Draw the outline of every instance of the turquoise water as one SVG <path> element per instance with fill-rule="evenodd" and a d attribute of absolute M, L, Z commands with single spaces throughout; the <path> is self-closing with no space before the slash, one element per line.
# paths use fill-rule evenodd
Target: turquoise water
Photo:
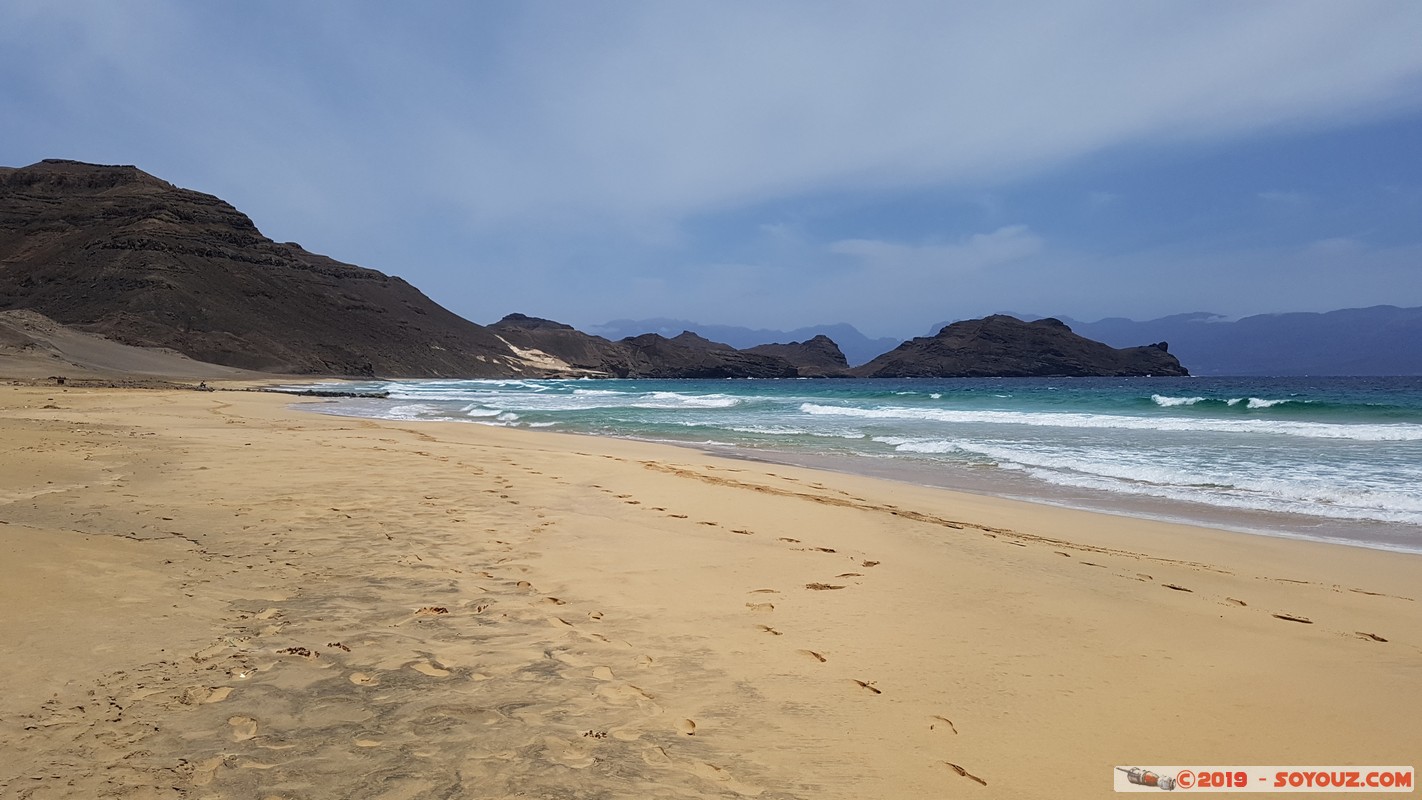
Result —
<path fill-rule="evenodd" d="M 1279 378 L 1075 379 L 737 380 L 692 381 L 576 380 L 395 381 L 341 386 L 359 391 L 389 391 L 390 399 L 339 399 L 323 406 L 330 413 L 403 420 L 445 420 L 673 442 L 729 455 L 803 464 L 1052 503 L 1211 524 L 1230 528 L 1422 552 L 1422 378 Z"/>

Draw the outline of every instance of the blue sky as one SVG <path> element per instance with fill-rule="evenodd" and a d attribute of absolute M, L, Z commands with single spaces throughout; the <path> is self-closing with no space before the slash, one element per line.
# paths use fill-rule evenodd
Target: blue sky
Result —
<path fill-rule="evenodd" d="M 228 199 L 272 238 L 407 278 L 444 306 L 481 323 L 515 310 L 587 327 L 618 317 L 671 317 L 779 329 L 847 320 L 871 335 L 922 335 L 934 323 L 1000 312 L 1144 318 L 1200 310 L 1232 315 L 1422 302 L 1422 2 L 1242 2 L 771 2 L 240 2 L 1 0 L 0 13 L 0 164 L 19 167 L 49 156 L 136 165 L 166 180 Z"/>

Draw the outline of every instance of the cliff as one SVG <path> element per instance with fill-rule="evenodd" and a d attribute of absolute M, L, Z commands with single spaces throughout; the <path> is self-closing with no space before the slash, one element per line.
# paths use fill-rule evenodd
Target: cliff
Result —
<path fill-rule="evenodd" d="M 50 159 L 28 167 L 0 169 L 0 309 L 31 309 L 69 326 L 136 346 L 166 347 L 200 361 L 269 372 L 406 377 L 519 375 L 539 373 L 490 332 L 445 310 L 402 279 L 308 252 L 294 243 L 276 243 L 261 234 L 249 218 L 217 197 L 176 187 L 132 166 L 107 166 Z"/>
<path fill-rule="evenodd" d="M 1168 353 L 1166 343 L 1119 349 L 1079 336 L 1058 320 L 1049 318 L 1028 323 L 1010 316 L 996 315 L 981 319 L 957 322 L 942 328 L 936 336 L 916 338 L 850 372 L 858 377 L 880 378 L 943 377 L 1160 376 L 1189 375 L 1176 358 Z"/>

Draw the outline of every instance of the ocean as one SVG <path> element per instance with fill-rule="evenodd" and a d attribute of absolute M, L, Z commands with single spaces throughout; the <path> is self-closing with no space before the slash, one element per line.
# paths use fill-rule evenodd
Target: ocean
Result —
<path fill-rule="evenodd" d="M 340 390 L 390 393 L 387 399 L 339 398 L 321 405 L 325 413 L 410 421 L 442 420 L 674 443 L 724 455 L 823 468 L 1065 506 L 1208 525 L 1233 530 L 1422 553 L 1422 378 L 1135 378 L 828 380 L 441 380 L 341 383 Z M 287 388 L 335 388 L 327 383 Z"/>

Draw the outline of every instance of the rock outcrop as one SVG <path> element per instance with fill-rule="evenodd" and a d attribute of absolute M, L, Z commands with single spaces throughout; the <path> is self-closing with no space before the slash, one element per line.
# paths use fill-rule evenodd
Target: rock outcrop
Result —
<path fill-rule="evenodd" d="M 584 333 L 563 323 L 516 313 L 507 316 L 489 326 L 489 330 L 511 345 L 516 351 L 528 359 L 539 360 L 553 373 L 565 377 L 635 377 L 632 357 L 626 347 L 601 337 Z"/>
<path fill-rule="evenodd" d="M 738 350 L 727 345 L 709 341 L 689 331 L 669 339 L 658 334 L 646 334 L 621 340 L 618 344 L 628 349 L 632 365 L 629 377 L 658 378 L 724 378 L 739 377 L 762 378 L 792 378 L 800 376 L 796 367 L 783 358 Z"/>
<path fill-rule="evenodd" d="M 981 319 L 957 322 L 942 328 L 936 336 L 916 338 L 854 370 L 855 376 L 877 378 L 944 377 L 1180 376 L 1189 374 L 1163 343 L 1120 349 L 1079 336 L 1063 323 L 1051 318 L 1028 322 L 1001 314 Z"/>
<path fill-rule="evenodd" d="M 169 348 L 200 361 L 268 372 L 402 377 L 535 375 L 542 373 L 487 330 L 446 310 L 401 279 L 308 252 L 294 243 L 277 243 L 262 235 L 248 217 L 217 197 L 176 187 L 134 167 L 47 160 L 25 168 L 0 168 L 0 309 L 33 309 L 63 324 L 131 345 Z"/>
<path fill-rule="evenodd" d="M 784 344 L 765 344 L 747 348 L 746 352 L 782 358 L 795 366 L 800 377 L 849 377 L 847 358 L 836 343 L 825 335 L 817 335 L 807 341 Z"/>

